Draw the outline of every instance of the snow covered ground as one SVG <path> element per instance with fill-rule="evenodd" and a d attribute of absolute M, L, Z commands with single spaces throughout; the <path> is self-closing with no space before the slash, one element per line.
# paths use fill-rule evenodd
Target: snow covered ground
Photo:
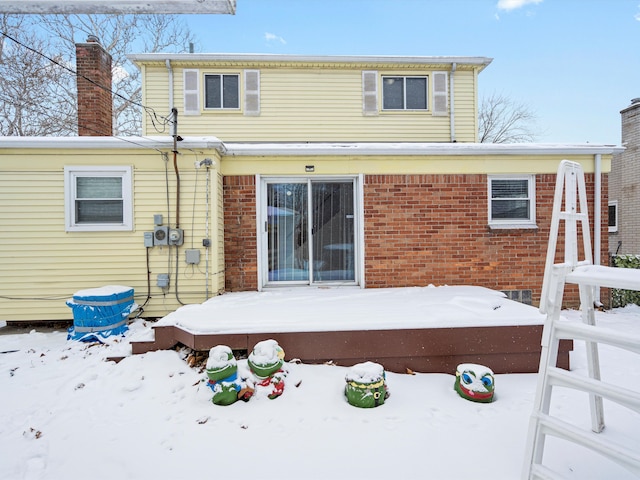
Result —
<path fill-rule="evenodd" d="M 381 407 L 361 410 L 348 404 L 343 396 L 347 367 L 285 363 L 289 371 L 283 395 L 273 400 L 258 398 L 224 407 L 212 404 L 205 372 L 187 365 L 184 352 L 163 351 L 128 357 L 117 364 L 104 359 L 128 351 L 131 338 L 149 336 L 150 325 L 137 319 L 125 337 L 112 338 L 104 345 L 66 341 L 66 332 L 0 333 L 0 479 L 123 479 L 250 478 L 279 480 L 425 478 L 440 480 L 468 478 L 519 479 L 537 374 L 496 375 L 496 395 L 494 403 L 482 404 L 464 400 L 453 390 L 454 376 L 445 374 L 386 375 L 391 396 Z M 547 443 L 547 463 L 572 479 L 635 479 L 632 474 L 586 450 L 553 439 Z M 604 346 L 600 349 L 603 378 L 616 384 L 640 385 L 640 360 L 628 352 Z M 612 436 L 629 446 L 640 445 L 640 418 L 625 409 L 605 401 L 605 436 Z M 585 394 L 557 388 L 552 411 L 581 426 L 589 426 L 588 400 Z M 633 306 L 597 314 L 597 322 L 640 335 L 640 307 Z M 586 374 L 584 346 L 577 341 L 570 359 L 574 372 Z M 460 299 L 447 305 L 479 311 L 487 307 L 481 302 L 464 304 Z M 375 301 L 358 302 L 361 315 L 374 315 Z M 425 307 L 403 298 L 407 311 Z M 565 317 L 578 322 L 579 312 L 565 311 Z"/>

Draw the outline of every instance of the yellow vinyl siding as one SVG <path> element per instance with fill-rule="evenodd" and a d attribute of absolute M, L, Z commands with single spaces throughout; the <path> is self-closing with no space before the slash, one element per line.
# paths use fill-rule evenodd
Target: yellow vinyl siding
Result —
<path fill-rule="evenodd" d="M 75 291 L 113 284 L 126 285 L 135 289 L 136 303 L 143 305 L 147 295 L 147 268 L 143 232 L 153 230 L 153 214 L 163 214 L 165 222 L 175 224 L 175 175 L 171 158 L 168 165 L 169 213 L 167 207 L 165 163 L 159 153 L 116 151 L 34 151 L 27 154 L 3 154 L 3 162 L 0 168 L 0 219 L 4 232 L 0 239 L 0 320 L 18 321 L 67 320 L 72 319 L 72 310 L 64 303 Z M 149 268 L 151 272 L 151 300 L 145 307 L 145 317 L 163 316 L 179 307 L 175 294 L 175 281 L 177 268 L 180 300 L 185 303 L 200 303 L 206 299 L 205 251 L 201 240 L 205 238 L 206 198 L 206 169 L 194 170 L 195 155 L 185 152 L 178 159 L 181 183 L 180 227 L 185 230 L 185 243 L 179 250 L 178 267 L 175 262 L 176 247 L 156 246 L 149 249 Z M 65 232 L 64 165 L 134 165 L 133 177 L 134 231 Z M 219 178 L 215 170 L 211 170 L 209 228 L 211 240 L 209 274 L 209 297 L 216 294 L 224 287 L 224 276 L 213 272 L 219 272 L 223 238 L 213 230 L 214 220 L 220 216 Z M 188 248 L 200 249 L 201 261 L 199 265 L 186 265 L 184 252 Z M 171 273 L 171 288 L 165 293 L 156 286 L 156 276 L 160 273 Z M 45 165 L 45 171 L 34 168 L 23 169 L 36 164 Z M 220 162 L 215 153 L 209 152 L 208 156 Z"/>
<path fill-rule="evenodd" d="M 329 156 L 235 156 L 222 164 L 222 174 L 227 175 L 248 175 L 257 172 L 263 175 L 310 175 L 304 172 L 304 165 L 314 165 L 314 175 L 394 174 L 513 174 L 523 173 L 530 174 L 555 174 L 559 163 L 563 158 L 581 163 L 586 173 L 594 172 L 595 164 L 593 155 L 550 155 L 540 156 L 536 155 L 438 156 L 434 155 L 426 156 L 416 155 L 404 156 L 400 153 L 396 155 L 369 155 L 365 156 L 351 155 Z M 610 169 L 611 155 L 602 155 L 602 171 L 607 174 Z"/>
<path fill-rule="evenodd" d="M 435 116 L 431 113 L 433 98 L 429 94 L 429 112 L 390 112 L 381 110 L 382 94 L 380 82 L 382 75 L 429 75 L 429 91 L 433 91 L 433 71 L 446 71 L 441 64 L 430 68 L 378 68 L 378 115 L 363 115 L 362 71 L 371 68 L 357 65 L 350 67 L 313 66 L 295 67 L 264 65 L 217 66 L 213 64 L 184 65 L 172 61 L 174 85 L 174 103 L 179 112 L 178 133 L 193 135 L 213 135 L 226 142 L 239 141 L 282 141 L 345 142 L 368 141 L 413 142 L 447 142 L 451 140 L 450 114 Z M 475 78 L 476 70 L 472 68 L 458 68 L 455 74 L 456 140 L 462 142 L 473 142 L 476 138 Z M 240 74 L 240 110 L 204 110 L 204 74 Z M 168 72 L 165 66 L 145 66 L 145 103 L 160 112 L 168 111 Z M 183 72 L 185 68 L 200 70 L 200 115 L 183 115 Z M 260 114 L 256 116 L 243 115 L 244 78 L 242 74 L 247 68 L 260 70 Z M 145 126 L 145 134 L 156 134 L 149 122 Z"/>
<path fill-rule="evenodd" d="M 455 89 L 454 93 L 455 133 L 456 140 L 459 142 L 477 142 L 477 119 L 478 115 L 476 97 L 476 80 L 477 76 L 474 71 L 467 70 L 465 71 L 457 71 L 454 73 Z"/>

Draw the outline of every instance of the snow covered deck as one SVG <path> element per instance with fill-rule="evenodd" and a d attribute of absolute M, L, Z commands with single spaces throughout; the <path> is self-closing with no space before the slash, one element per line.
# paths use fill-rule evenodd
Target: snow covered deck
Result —
<path fill-rule="evenodd" d="M 509 300 L 500 292 L 473 286 L 421 287 L 377 289 L 343 288 L 317 288 L 277 289 L 261 292 L 245 292 L 229 293 L 215 297 L 201 304 L 185 306 L 161 319 L 153 328 L 155 339 L 141 339 L 132 343 L 133 354 L 170 348 L 180 343 L 199 351 L 205 351 L 219 344 L 227 345 L 235 350 L 248 351 L 260 340 L 275 338 L 284 349 L 288 359 L 297 358 L 306 363 L 321 363 L 329 361 L 348 366 L 365 361 L 381 362 L 388 371 L 404 372 L 408 369 L 421 372 L 453 373 L 459 363 L 479 363 L 487 365 L 497 373 L 520 373 L 537 372 L 540 352 L 540 341 L 545 317 L 534 307 Z M 569 369 L 569 352 L 572 348 L 571 342 L 562 342 L 557 365 Z"/>

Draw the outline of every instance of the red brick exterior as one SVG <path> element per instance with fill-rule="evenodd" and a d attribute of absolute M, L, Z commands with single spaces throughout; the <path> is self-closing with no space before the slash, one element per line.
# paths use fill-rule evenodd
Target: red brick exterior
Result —
<path fill-rule="evenodd" d="M 90 37 L 86 43 L 76 44 L 77 97 L 78 107 L 78 136 L 109 136 L 113 135 L 112 120 L 112 61 L 111 57 L 97 41 L 94 37 Z"/>
<path fill-rule="evenodd" d="M 257 269 L 256 210 L 256 188 L 254 176 L 225 176 L 223 181 L 224 211 L 225 291 L 242 291 L 257 290 L 258 286 Z"/>
<path fill-rule="evenodd" d="M 537 229 L 490 229 L 487 224 L 488 208 L 487 175 L 369 175 L 365 177 L 364 193 L 365 209 L 365 277 L 367 287 L 392 287 L 422 285 L 478 285 L 497 290 L 532 290 L 533 305 L 539 304 L 549 234 L 556 175 L 537 175 L 535 184 Z M 602 210 L 603 217 L 601 258 L 603 264 L 607 264 L 607 203 L 605 198 Z M 566 304 L 578 305 L 577 291 L 569 287 L 565 296 Z M 588 199 L 593 199 L 593 175 L 586 175 Z M 603 191 L 607 192 L 607 175 L 603 179 Z M 562 251 L 564 239 L 561 234 L 558 244 Z"/>
<path fill-rule="evenodd" d="M 556 175 L 536 175 L 536 205 L 537 229 L 490 229 L 487 224 L 487 176 L 480 174 L 461 175 L 365 175 L 364 191 L 365 283 L 369 288 L 435 285 L 477 285 L 496 290 L 531 290 L 534 306 L 539 303 L 549 233 Z M 224 187 L 226 290 L 255 290 L 257 286 L 256 203 L 254 176 L 241 177 L 225 177 Z M 602 204 L 602 263 L 607 264 L 607 203 L 605 194 Z M 568 305 L 578 305 L 577 291 L 568 286 L 565 297 Z M 593 174 L 586 174 L 588 199 L 593 199 Z M 607 192 L 607 175 L 603 175 L 603 192 Z M 561 233 L 558 243 L 562 251 L 563 238 Z"/>

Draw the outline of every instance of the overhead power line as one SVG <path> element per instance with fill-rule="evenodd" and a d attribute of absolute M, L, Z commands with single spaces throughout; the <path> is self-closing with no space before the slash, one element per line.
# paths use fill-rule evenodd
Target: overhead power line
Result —
<path fill-rule="evenodd" d="M 81 74 L 58 61 L 39 51 L 25 44 L 3 31 L 0 34 L 11 41 L 20 46 L 44 58 L 50 62 L 69 72 L 73 75 L 84 79 L 90 83 L 108 92 L 126 102 L 139 107 L 149 116 L 154 127 L 157 131 L 161 131 L 156 126 L 156 122 L 164 127 L 172 122 L 172 119 L 169 117 L 158 115 L 153 108 L 144 105 L 124 96 L 105 86 Z"/>

